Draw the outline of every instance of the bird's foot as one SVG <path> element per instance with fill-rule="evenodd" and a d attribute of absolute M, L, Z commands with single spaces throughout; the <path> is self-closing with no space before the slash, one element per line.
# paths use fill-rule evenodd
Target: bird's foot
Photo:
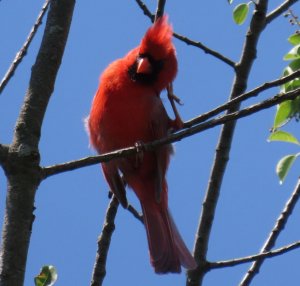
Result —
<path fill-rule="evenodd" d="M 184 123 L 181 117 L 175 104 L 175 102 L 178 104 L 183 105 L 183 104 L 179 97 L 176 96 L 173 91 L 173 86 L 171 83 L 167 88 L 168 98 L 171 104 L 175 117 L 175 119 L 171 121 L 171 127 L 176 131 L 181 129 L 184 127 Z"/>

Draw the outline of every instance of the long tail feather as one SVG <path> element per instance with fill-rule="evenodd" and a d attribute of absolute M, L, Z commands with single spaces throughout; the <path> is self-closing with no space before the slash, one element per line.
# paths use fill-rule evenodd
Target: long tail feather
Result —
<path fill-rule="evenodd" d="M 188 269 L 193 269 L 196 267 L 196 263 L 183 241 L 168 210 L 158 207 L 152 208 L 142 203 L 142 207 L 144 216 L 145 225 L 147 232 L 151 263 L 154 268 L 156 273 L 169 273 L 167 272 L 177 273 L 181 273 L 181 265 Z"/>

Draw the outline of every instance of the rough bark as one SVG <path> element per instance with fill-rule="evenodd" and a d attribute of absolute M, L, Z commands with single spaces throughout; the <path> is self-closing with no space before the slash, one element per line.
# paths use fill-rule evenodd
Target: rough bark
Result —
<path fill-rule="evenodd" d="M 28 251 L 34 217 L 34 200 L 36 191 L 41 181 L 41 169 L 39 165 L 40 157 L 38 148 L 41 132 L 41 128 L 48 103 L 54 88 L 56 76 L 61 62 L 69 30 L 75 3 L 75 0 L 52 0 L 51 3 L 44 34 L 40 49 L 35 63 L 32 69 L 29 85 L 20 114 L 17 120 L 13 141 L 9 148 L 6 159 L 1 161 L 7 177 L 7 189 L 6 206 L 2 237 L 2 242 L 0 256 L 0 286 L 19 286 L 23 285 Z"/>

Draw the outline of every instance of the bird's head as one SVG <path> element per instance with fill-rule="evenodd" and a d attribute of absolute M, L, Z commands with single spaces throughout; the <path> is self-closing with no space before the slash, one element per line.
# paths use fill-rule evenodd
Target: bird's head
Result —
<path fill-rule="evenodd" d="M 138 48 L 134 49 L 135 57 L 134 65 L 133 63 L 129 69 L 129 73 L 132 80 L 145 85 L 153 86 L 158 92 L 167 87 L 167 85 L 173 81 L 177 72 L 177 63 L 175 47 L 172 42 L 172 37 L 173 31 L 172 27 L 168 22 L 167 16 L 163 16 L 156 21 L 148 30 L 142 40 Z"/>

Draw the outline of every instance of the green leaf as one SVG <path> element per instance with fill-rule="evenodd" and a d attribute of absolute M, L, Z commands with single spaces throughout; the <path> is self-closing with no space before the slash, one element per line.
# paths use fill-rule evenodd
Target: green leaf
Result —
<path fill-rule="evenodd" d="M 283 72 L 283 76 L 287 76 L 295 72 L 296 71 L 300 70 L 300 59 L 296 59 L 291 62 L 290 63 L 284 70 Z M 300 87 L 300 79 L 299 77 L 286 83 L 281 86 L 281 92 L 286 92 L 291 91 L 299 87 Z"/>
<path fill-rule="evenodd" d="M 293 80 L 288 82 L 281 86 L 281 92 L 287 92 L 292 91 L 300 87 L 300 79 L 298 78 L 297 78 Z"/>
<path fill-rule="evenodd" d="M 290 60 L 299 59 L 300 57 L 300 44 L 299 44 L 295 46 L 284 56 L 283 60 L 284 59 L 285 60 Z"/>
<path fill-rule="evenodd" d="M 229 4 L 232 4 L 233 2 L 233 0 L 227 0 Z"/>
<path fill-rule="evenodd" d="M 300 69 L 300 59 L 295 59 L 297 60 L 293 60 L 285 69 L 284 68 L 283 75 L 286 76 Z"/>
<path fill-rule="evenodd" d="M 243 24 L 247 17 L 249 10 L 249 5 L 247 3 L 243 3 L 236 6 L 233 11 L 233 18 L 236 24 L 240 25 Z"/>
<path fill-rule="evenodd" d="M 299 121 L 299 117 L 298 116 L 300 113 L 300 97 L 298 96 L 297 98 L 292 101 L 292 116 L 296 116 L 296 120 Z"/>
<path fill-rule="evenodd" d="M 292 35 L 288 38 L 288 40 L 291 44 L 295 46 L 296 45 L 300 44 L 300 34 L 296 33 Z"/>
<path fill-rule="evenodd" d="M 277 110 L 274 121 L 273 129 L 275 130 L 285 124 L 290 118 L 293 113 L 293 108 L 292 101 L 290 100 L 283 102 L 282 103 L 278 105 Z"/>
<path fill-rule="evenodd" d="M 57 273 L 55 267 L 51 265 L 47 265 L 49 266 L 43 266 L 39 274 L 34 279 L 35 285 L 38 286 L 53 286 L 57 279 Z"/>
<path fill-rule="evenodd" d="M 300 154 L 291 154 L 293 155 L 288 155 L 282 158 L 277 164 L 276 168 L 276 172 L 279 178 L 281 184 L 283 183 L 289 171 L 295 160 L 298 156 Z"/>
<path fill-rule="evenodd" d="M 300 143 L 297 138 L 293 136 L 293 135 L 289 133 L 284 131 L 279 130 L 270 134 L 268 141 L 278 141 L 292 143 L 299 145 L 300 145 Z"/>

